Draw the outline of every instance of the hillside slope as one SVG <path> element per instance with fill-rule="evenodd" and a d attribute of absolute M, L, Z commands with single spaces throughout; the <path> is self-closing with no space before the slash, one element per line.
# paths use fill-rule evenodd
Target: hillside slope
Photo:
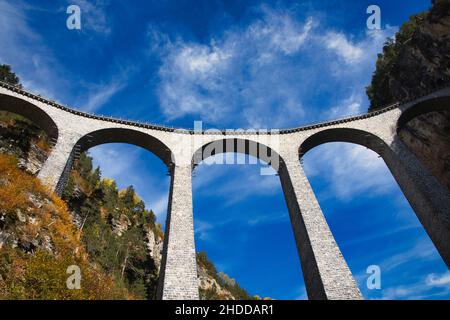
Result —
<path fill-rule="evenodd" d="M 369 111 L 373 111 L 393 102 L 425 93 L 438 87 L 445 85 L 450 86 L 450 2 L 446 0 L 435 0 L 430 10 L 412 17 L 402 26 L 394 39 L 388 40 L 378 58 L 371 85 L 366 90 L 371 103 Z M 400 137 L 430 171 L 445 185 L 450 189 L 450 111 L 428 112 L 412 120 L 400 131 Z"/>
<path fill-rule="evenodd" d="M 103 271 L 89 259 L 85 248 L 79 238 L 79 232 L 72 223 L 71 216 L 64 202 L 43 186 L 37 178 L 17 168 L 17 158 L 0 153 L 0 299 L 127 299 L 135 297 L 125 290 L 116 286 L 113 278 Z M 68 276 L 66 272 L 70 265 L 77 265 L 82 271 L 82 285 L 80 290 L 68 290 L 66 284 Z"/>

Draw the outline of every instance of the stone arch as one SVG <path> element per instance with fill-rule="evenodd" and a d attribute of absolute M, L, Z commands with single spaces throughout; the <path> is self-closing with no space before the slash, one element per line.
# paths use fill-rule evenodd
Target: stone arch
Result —
<path fill-rule="evenodd" d="M 448 222 L 448 193 L 439 186 L 435 182 L 422 168 L 406 149 L 398 136 L 394 136 L 394 141 L 389 145 L 379 137 L 373 134 L 363 130 L 346 128 L 334 128 L 317 132 L 306 139 L 301 145 L 299 149 L 300 158 L 310 150 L 319 145 L 330 142 L 346 142 L 358 144 L 367 147 L 376 153 L 383 159 L 418 218 L 427 233 L 444 261 L 449 266 L 450 264 L 450 253 L 448 245 L 450 230 L 450 225 Z"/>
<path fill-rule="evenodd" d="M 43 110 L 34 104 L 22 99 L 12 96 L 4 94 L 0 94 L 0 111 L 6 111 L 20 115 L 28 119 L 36 124 L 41 128 L 47 133 L 48 137 L 56 142 L 58 138 L 59 130 L 56 124 L 50 116 Z"/>
<path fill-rule="evenodd" d="M 335 128 L 331 129 L 327 129 L 317 132 L 306 139 L 301 145 L 299 149 L 300 158 L 312 149 L 322 144 L 332 142 L 345 142 L 352 143 L 364 146 L 372 150 L 383 157 L 388 150 L 389 152 L 389 146 L 380 138 L 373 134 L 363 130 L 346 128 Z"/>
<path fill-rule="evenodd" d="M 76 144 L 77 151 L 82 152 L 86 151 L 91 148 L 99 145 L 111 143 L 124 143 L 133 145 L 144 148 L 154 154 L 164 162 L 169 168 L 174 162 L 174 156 L 169 147 L 155 137 L 142 131 L 125 128 L 106 128 L 93 131 L 80 138 Z"/>
<path fill-rule="evenodd" d="M 91 148 L 102 145 L 114 143 L 120 143 L 127 144 L 142 148 L 148 151 L 156 156 L 165 164 L 171 175 L 171 182 L 168 199 L 167 214 L 169 217 L 172 204 L 173 172 L 175 165 L 175 158 L 170 148 L 158 138 L 146 132 L 131 128 L 115 127 L 110 127 L 92 131 L 83 135 L 73 146 L 60 178 L 55 188 L 57 193 L 62 194 L 71 171 L 76 157 L 80 153 L 85 152 Z M 167 248 L 162 251 L 162 258 L 160 267 L 159 280 L 160 284 L 164 280 L 165 274 L 165 263 Z M 166 245 L 168 234 L 168 227 L 167 225 L 164 240 L 164 245 Z M 157 299 L 161 299 L 160 295 L 157 288 Z M 168 218 L 168 224 L 170 223 Z"/>
<path fill-rule="evenodd" d="M 264 144 L 250 139 L 232 138 L 224 138 L 212 141 L 205 144 L 194 152 L 192 159 L 192 165 L 193 169 L 204 160 L 215 155 L 225 153 L 238 153 L 252 156 L 263 161 L 269 165 L 277 172 L 278 172 L 283 162 L 283 160 L 280 155 L 271 148 Z"/>
<path fill-rule="evenodd" d="M 63 191 L 73 165 L 74 159 L 82 152 L 84 152 L 93 147 L 110 143 L 124 143 L 133 145 L 144 148 L 154 154 L 165 163 L 169 170 L 175 161 L 174 156 L 169 147 L 155 137 L 144 132 L 127 128 L 113 127 L 96 130 L 88 133 L 81 137 L 75 144 L 69 155 L 60 175 L 57 177 L 56 182 L 55 190 L 58 194 L 62 194 Z"/>
<path fill-rule="evenodd" d="M 444 96 L 426 100 L 413 105 L 402 113 L 397 122 L 397 134 L 400 139 L 408 148 L 421 162 L 426 169 L 445 187 L 450 191 L 450 175 L 449 171 L 450 167 L 450 96 Z"/>
<path fill-rule="evenodd" d="M 404 111 L 400 116 L 397 122 L 397 133 L 412 119 L 423 114 L 435 111 L 439 111 L 450 110 L 450 96 L 442 96 L 444 97 L 431 98 L 413 105 Z"/>

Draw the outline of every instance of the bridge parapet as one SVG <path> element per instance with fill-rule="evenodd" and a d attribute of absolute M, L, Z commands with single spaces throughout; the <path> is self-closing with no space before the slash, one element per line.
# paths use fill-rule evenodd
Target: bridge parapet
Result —
<path fill-rule="evenodd" d="M 64 105 L 25 90 L 17 86 L 6 83 L 0 81 L 0 87 L 23 96 L 72 114 L 82 117 L 129 126 L 154 130 L 169 132 L 175 132 L 185 134 L 189 134 L 214 135 L 215 133 L 207 131 L 203 131 L 199 132 L 194 129 L 187 129 L 149 123 L 116 118 L 82 111 Z M 449 95 L 450 89 L 449 85 L 443 85 L 432 89 L 420 95 L 410 97 L 406 99 L 388 105 L 375 111 L 352 116 L 345 117 L 338 119 L 326 121 L 285 129 L 276 129 L 275 131 L 280 134 L 290 134 L 295 132 L 312 130 L 332 126 L 338 125 L 354 121 L 375 117 L 389 111 L 399 108 L 403 110 L 416 103 L 434 96 L 441 96 L 441 91 L 447 91 L 445 95 Z M 255 133 L 259 135 L 270 134 L 275 130 L 268 130 Z M 236 134 L 245 135 L 252 134 L 245 131 L 243 131 Z M 225 129 L 219 129 L 223 134 L 227 134 Z"/>

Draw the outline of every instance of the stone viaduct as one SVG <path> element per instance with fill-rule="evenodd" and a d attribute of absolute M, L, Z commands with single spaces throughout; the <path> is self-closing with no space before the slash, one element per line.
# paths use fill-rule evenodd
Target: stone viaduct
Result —
<path fill-rule="evenodd" d="M 165 237 L 158 293 L 160 299 L 199 299 L 194 238 L 192 191 L 192 172 L 196 164 L 210 156 L 222 152 L 239 152 L 255 156 L 271 165 L 279 175 L 288 208 L 309 299 L 361 299 L 362 295 L 336 243 L 301 165 L 300 158 L 311 149 L 323 143 L 340 141 L 358 144 L 373 150 L 384 160 L 444 261 L 450 268 L 450 193 L 419 161 L 400 140 L 397 134 L 404 124 L 414 117 L 427 112 L 450 108 L 450 88 L 443 88 L 413 100 L 396 103 L 376 112 L 302 127 L 264 132 L 249 131 L 235 132 L 184 130 L 99 116 L 71 109 L 7 84 L 0 84 L 0 109 L 23 115 L 42 127 L 54 142 L 54 147 L 39 174 L 40 178 L 58 193 L 62 191 L 76 155 L 97 145 L 116 142 L 133 144 L 144 148 L 154 153 L 166 164 L 171 175 L 171 179 Z"/>

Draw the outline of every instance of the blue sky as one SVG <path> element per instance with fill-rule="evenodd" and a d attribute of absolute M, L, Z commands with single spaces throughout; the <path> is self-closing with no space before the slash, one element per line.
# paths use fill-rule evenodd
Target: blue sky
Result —
<path fill-rule="evenodd" d="M 399 1 L 163 1 L 70 0 L 66 1 L 0 1 L 0 62 L 12 65 L 26 88 L 70 106 L 95 113 L 181 127 L 193 127 L 194 121 L 201 120 L 205 128 L 283 128 L 365 112 L 368 106 L 365 90 L 374 69 L 376 56 L 387 37 L 392 36 L 409 15 L 428 9 L 430 1 L 421 0 Z M 382 160 L 365 148 L 349 144 L 332 143 L 315 148 L 305 156 L 304 166 L 331 229 L 365 297 L 379 299 L 450 298 L 450 274 Z M 259 175 L 259 167 L 254 165 L 203 165 L 196 169 L 193 183 L 196 250 L 206 250 L 219 269 L 233 277 L 252 294 L 282 299 L 305 299 L 306 295 L 292 232 L 278 177 Z M 90 151 L 105 176 L 116 178 L 122 188 L 132 183 L 149 207 L 154 209 L 160 222 L 164 223 L 169 182 L 164 165 L 154 155 L 137 147 L 125 145 L 104 145 Z M 380 5 L 382 15 L 382 30 L 369 31 L 366 27 L 366 8 L 371 4 Z M 66 9 L 71 3 L 81 7 L 82 29 L 78 31 L 66 29 Z M 366 286 L 366 267 L 379 264 L 382 274 L 382 290 L 369 290 Z"/>

